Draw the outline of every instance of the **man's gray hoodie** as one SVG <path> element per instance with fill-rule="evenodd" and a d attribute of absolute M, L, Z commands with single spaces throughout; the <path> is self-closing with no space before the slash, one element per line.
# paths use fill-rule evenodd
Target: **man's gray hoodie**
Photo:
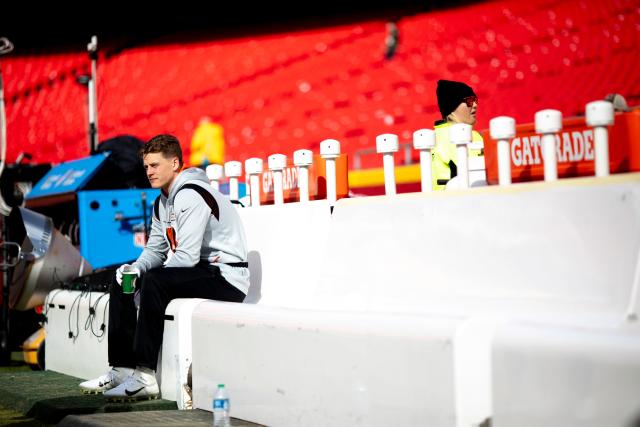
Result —
<path fill-rule="evenodd" d="M 239 290 L 246 294 L 249 286 L 249 268 L 231 266 L 226 264 L 247 261 L 247 246 L 244 230 L 238 213 L 227 197 L 212 188 L 204 171 L 197 168 L 189 168 L 182 171 L 170 186 L 168 198 L 161 194 L 158 208 L 159 220 L 153 214 L 151 232 L 144 250 L 133 265 L 143 273 L 152 268 L 162 266 L 167 259 L 169 250 L 173 252 L 165 267 L 193 267 L 202 260 L 219 267 L 224 278 Z M 194 184 L 203 188 L 212 195 L 218 211 L 214 213 L 205 200 L 196 190 L 189 188 L 180 189 L 186 184 Z M 175 232 L 172 247 L 171 236 L 166 230 L 172 227 Z"/>

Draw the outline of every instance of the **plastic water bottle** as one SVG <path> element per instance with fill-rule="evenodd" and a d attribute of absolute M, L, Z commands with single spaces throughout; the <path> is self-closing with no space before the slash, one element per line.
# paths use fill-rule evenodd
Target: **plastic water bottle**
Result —
<path fill-rule="evenodd" d="M 229 413 L 230 407 L 229 402 L 229 398 L 226 392 L 224 384 L 218 384 L 218 388 L 214 396 L 213 403 L 213 423 L 214 427 L 228 427 L 230 424 L 230 417 Z"/>

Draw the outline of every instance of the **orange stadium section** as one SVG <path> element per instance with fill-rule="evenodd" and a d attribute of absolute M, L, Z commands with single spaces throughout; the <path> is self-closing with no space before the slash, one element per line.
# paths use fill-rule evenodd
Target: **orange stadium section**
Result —
<path fill-rule="evenodd" d="M 408 16 L 398 21 L 399 41 L 397 52 L 390 60 L 383 57 L 387 22 L 376 20 L 306 30 L 179 44 L 146 44 L 100 55 L 98 73 L 98 125 L 100 141 L 122 134 L 131 134 L 143 139 L 165 132 L 178 136 L 189 159 L 189 142 L 200 119 L 206 115 L 223 127 L 227 160 L 242 160 L 278 152 L 291 156 L 295 149 L 306 148 L 318 152 L 320 140 L 338 138 L 353 170 L 355 153 L 374 147 L 376 134 L 396 133 L 405 144 L 416 129 L 431 128 L 439 115 L 435 94 L 436 81 L 442 78 L 468 82 L 480 96 L 477 130 L 487 129 L 490 118 L 500 115 L 513 116 L 519 124 L 532 123 L 535 111 L 546 108 L 558 109 L 567 117 L 583 114 L 585 104 L 613 92 L 623 94 L 632 106 L 640 101 L 640 79 L 636 78 L 640 62 L 637 46 L 640 32 L 640 10 L 635 0 L 528 1 L 506 0 Z M 13 162 L 22 151 L 32 154 L 34 162 L 59 162 L 87 156 L 86 89 L 76 82 L 75 76 L 89 72 L 89 61 L 81 45 L 76 52 L 32 56 L 21 54 L 18 45 L 13 55 L 3 58 L 7 119 L 8 161 Z M 381 160 L 377 155 L 359 156 L 357 168 L 381 167 Z"/>

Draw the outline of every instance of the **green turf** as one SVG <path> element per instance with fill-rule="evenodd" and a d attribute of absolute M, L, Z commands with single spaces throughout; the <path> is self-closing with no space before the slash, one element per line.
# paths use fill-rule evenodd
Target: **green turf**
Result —
<path fill-rule="evenodd" d="M 53 426 L 53 424 L 44 423 L 35 419 L 31 417 L 25 416 L 22 412 L 7 408 L 0 405 L 0 426 L 27 426 L 32 427 L 49 426 Z"/>
<path fill-rule="evenodd" d="M 55 424 L 67 415 L 72 414 L 84 414 L 112 412 L 163 410 L 170 410 L 177 409 L 175 402 L 164 400 L 157 400 L 123 403 L 108 403 L 103 395 L 83 395 L 78 387 L 80 379 L 50 371 L 12 370 L 14 371 L 0 371 L 0 405 L 9 411 L 13 411 L 8 416 L 17 413 L 42 422 Z M 23 424 L 27 425 L 40 425 L 38 424 Z"/>

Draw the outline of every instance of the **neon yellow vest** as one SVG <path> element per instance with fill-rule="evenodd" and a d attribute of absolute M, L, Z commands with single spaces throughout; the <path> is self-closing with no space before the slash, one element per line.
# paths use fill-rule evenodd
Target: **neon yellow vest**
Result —
<path fill-rule="evenodd" d="M 451 161 L 457 165 L 457 157 L 456 146 L 449 141 L 449 127 L 454 123 L 446 122 L 435 126 L 436 144 L 432 154 L 432 184 L 434 190 L 444 190 L 446 185 L 438 185 L 438 180 L 451 180 L 451 173 L 449 163 Z M 484 142 L 481 136 L 475 129 L 472 133 L 472 142 Z M 471 156 L 479 156 L 483 155 L 482 150 L 472 149 L 469 154 Z"/>

